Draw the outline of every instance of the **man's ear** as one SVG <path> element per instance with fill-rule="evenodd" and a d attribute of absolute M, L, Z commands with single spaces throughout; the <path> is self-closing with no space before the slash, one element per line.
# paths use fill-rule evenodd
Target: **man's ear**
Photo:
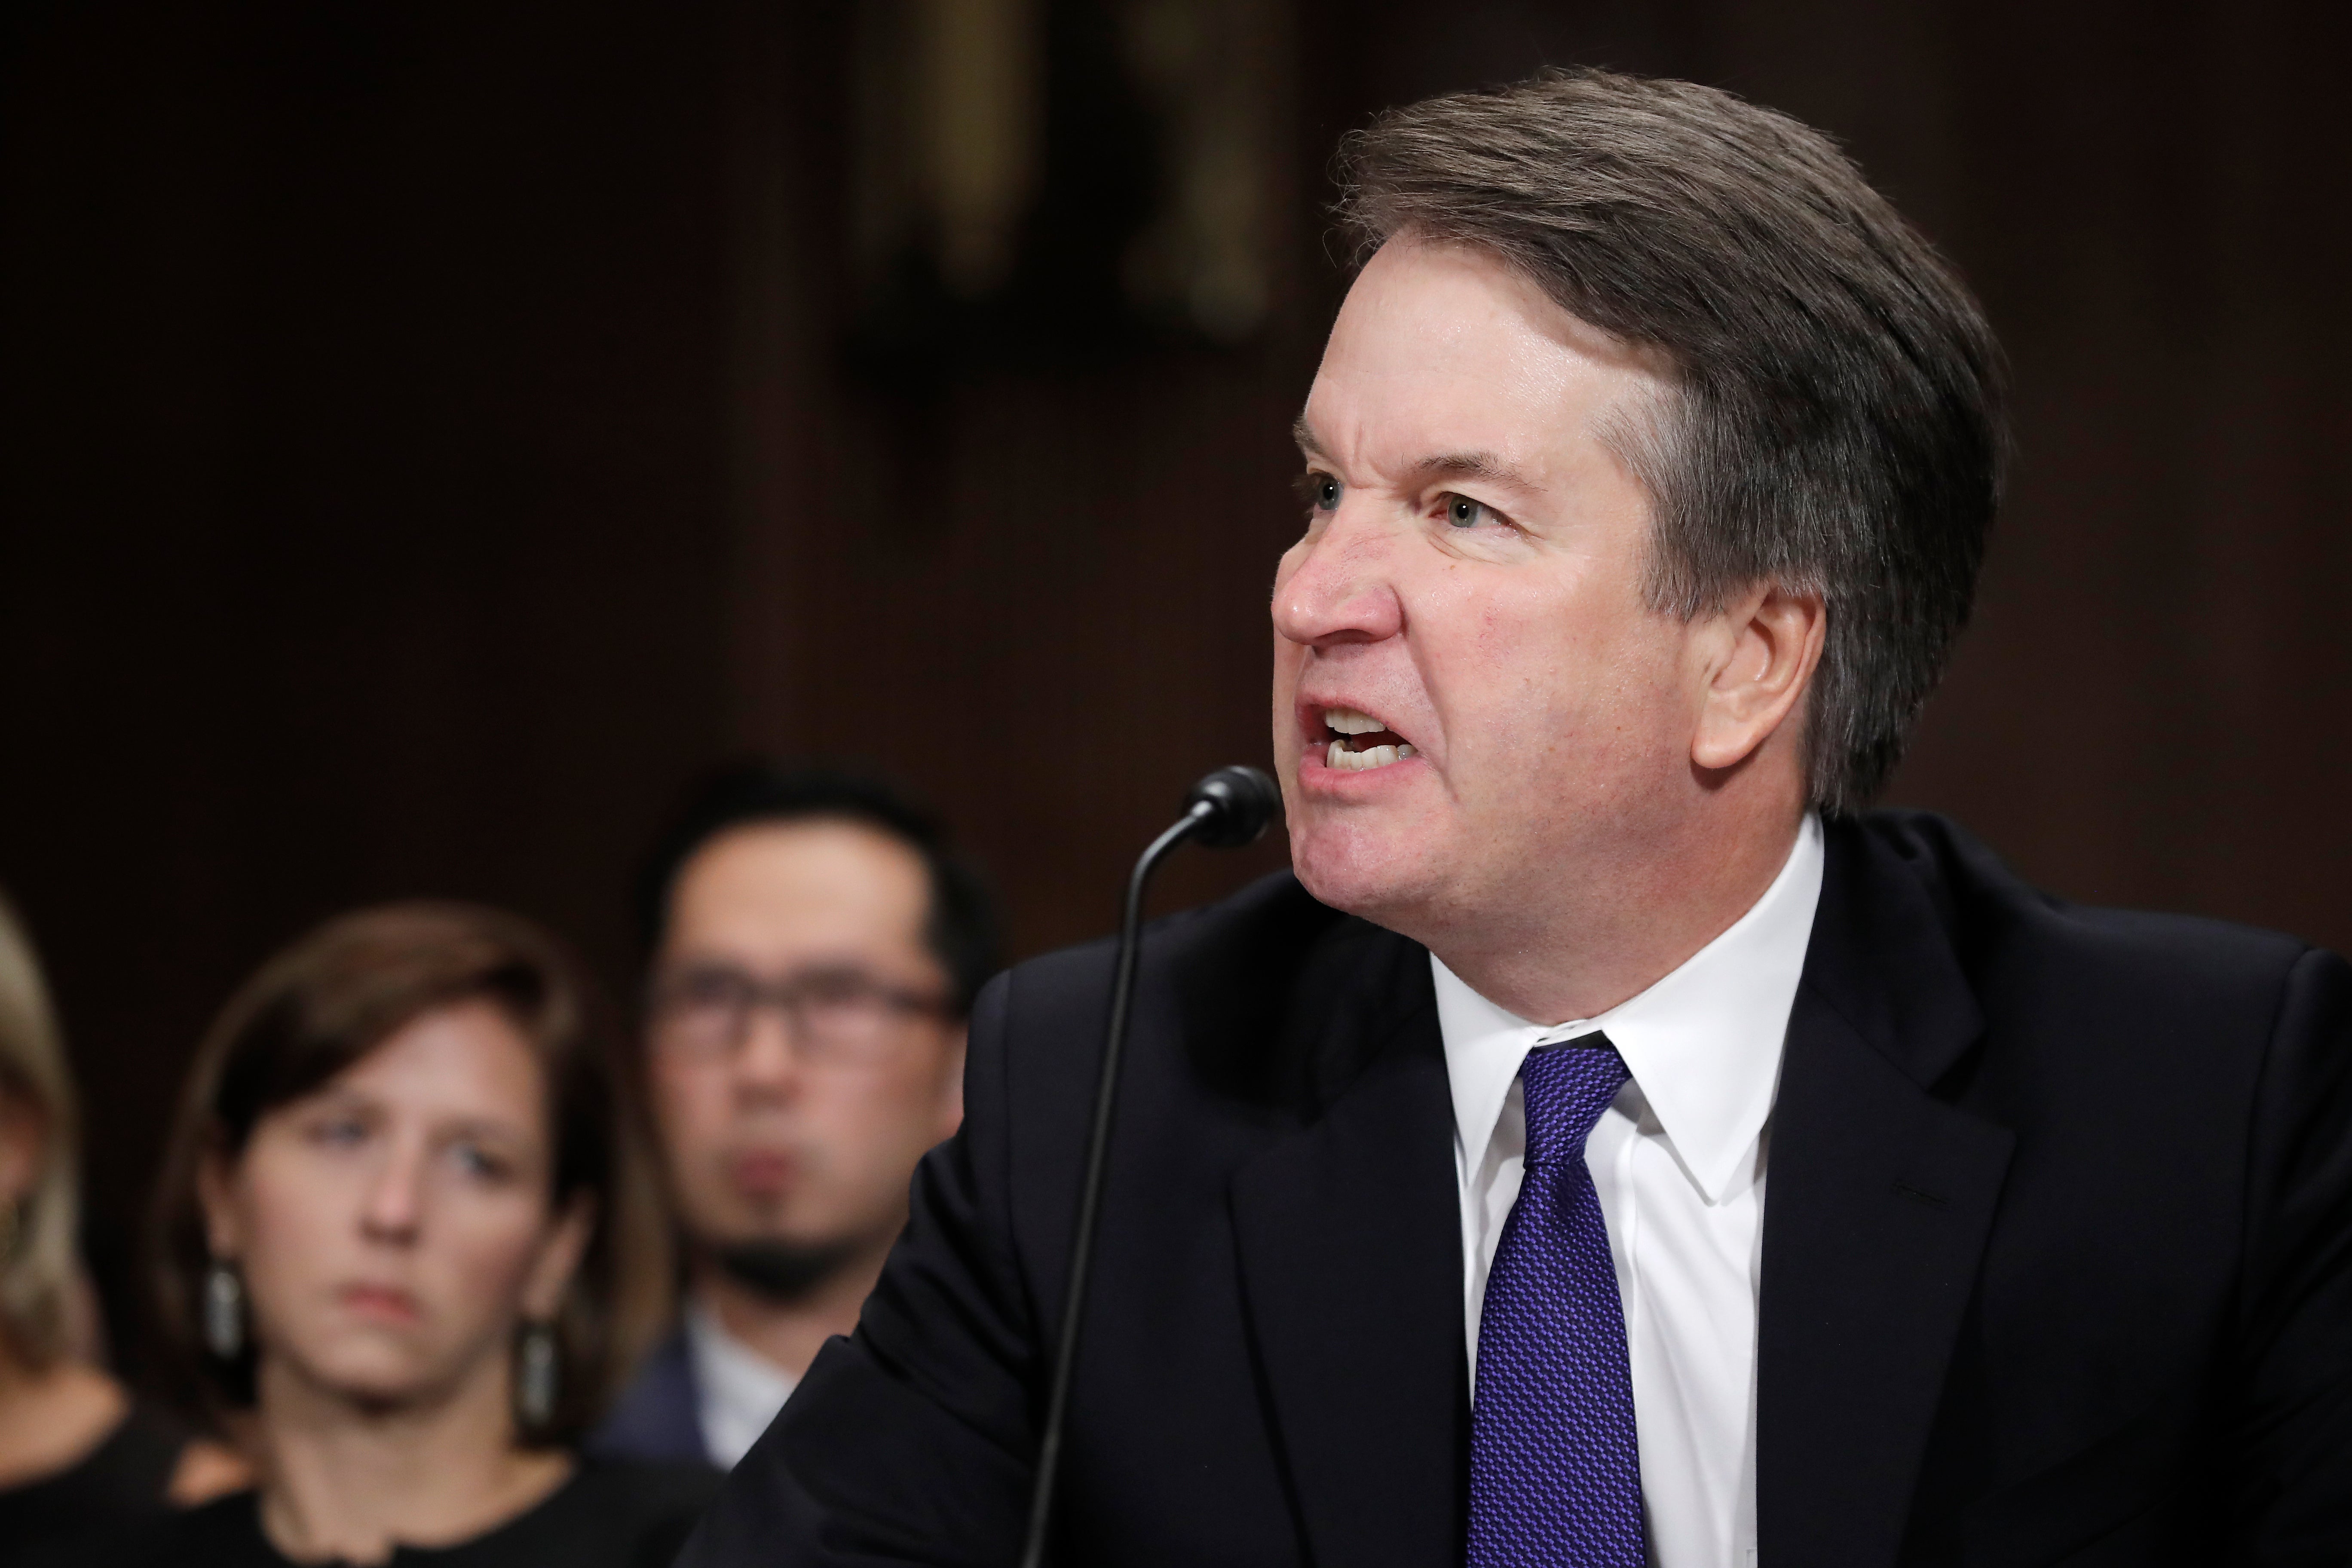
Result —
<path fill-rule="evenodd" d="M 1826 631 L 1825 604 L 1819 592 L 1797 592 L 1765 583 L 1731 603 L 1716 621 L 1716 635 L 1704 640 L 1708 651 L 1707 680 L 1692 743 L 1692 761 L 1703 770 L 1718 771 L 1737 766 L 1759 749 L 1795 712 L 1820 659 Z"/>
<path fill-rule="evenodd" d="M 597 1211 L 593 1198 L 583 1193 L 571 1199 L 542 1242 L 525 1282 L 520 1306 L 522 1318 L 530 1322 L 545 1322 L 554 1319 L 578 1269 L 593 1232 Z"/>

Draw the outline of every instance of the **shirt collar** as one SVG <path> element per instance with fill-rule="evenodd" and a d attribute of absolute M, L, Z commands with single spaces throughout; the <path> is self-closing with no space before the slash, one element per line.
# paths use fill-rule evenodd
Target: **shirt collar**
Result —
<path fill-rule="evenodd" d="M 697 1391 L 702 1400 L 722 1407 L 732 1421 L 749 1424 L 754 1433 L 769 1422 L 793 1391 L 796 1379 L 735 1337 L 700 1301 L 688 1298 L 683 1315 L 689 1352 L 695 1365 Z"/>
<path fill-rule="evenodd" d="M 1432 953 L 1436 1001 L 1463 1158 L 1473 1171 L 1484 1156 L 1524 1057 L 1532 1048 L 1605 1030 L 1696 1189 L 1710 1205 L 1727 1197 L 1770 1112 L 1787 1026 L 1808 945 L 1822 878 L 1822 837 L 1819 819 L 1808 814 L 1782 870 L 1742 918 L 1685 962 L 1642 993 L 1593 1018 L 1552 1026 L 1531 1025 L 1478 994 Z"/>

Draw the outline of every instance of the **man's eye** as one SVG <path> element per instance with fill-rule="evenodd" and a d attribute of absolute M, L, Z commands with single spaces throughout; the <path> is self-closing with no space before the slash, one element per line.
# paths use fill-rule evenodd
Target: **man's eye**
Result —
<path fill-rule="evenodd" d="M 730 1007 L 739 1004 L 752 987 L 748 976 L 722 970 L 691 971 L 674 981 L 669 987 L 668 998 L 673 1005 L 690 1010 Z"/>
<path fill-rule="evenodd" d="M 856 1006 L 873 1003 L 880 995 L 880 987 L 871 979 L 859 973 L 840 972 L 821 972 L 805 978 L 798 987 L 802 998 L 810 1005 L 820 1007 Z"/>
<path fill-rule="evenodd" d="M 1342 485 L 1334 476 L 1316 472 L 1308 477 L 1311 500 L 1316 510 L 1328 512 L 1336 510 L 1342 496 Z"/>
<path fill-rule="evenodd" d="M 1490 508 L 1482 503 L 1465 496 L 1456 494 L 1446 496 L 1446 519 L 1453 527 L 1465 529 L 1474 527 L 1484 521 L 1492 521 L 1495 515 Z"/>

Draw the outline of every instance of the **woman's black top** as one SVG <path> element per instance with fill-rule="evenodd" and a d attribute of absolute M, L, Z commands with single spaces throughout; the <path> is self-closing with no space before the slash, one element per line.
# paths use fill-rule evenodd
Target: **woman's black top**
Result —
<path fill-rule="evenodd" d="M 388 1560 L 393 1568 L 668 1568 L 719 1482 L 719 1474 L 704 1468 L 590 1459 L 540 1503 L 505 1523 L 461 1543 L 435 1547 L 399 1546 Z M 232 1494 L 177 1516 L 158 1531 L 145 1531 L 136 1561 L 173 1568 L 288 1568 L 290 1562 L 268 1540 L 261 1527 L 257 1492 Z"/>
<path fill-rule="evenodd" d="M 69 1562 L 88 1536 L 114 1531 L 145 1517 L 162 1518 L 168 1508 L 165 1494 L 189 1438 L 187 1433 L 158 1411 L 137 1404 L 92 1451 L 68 1468 L 26 1484 L 0 1489 L 0 1564 Z"/>

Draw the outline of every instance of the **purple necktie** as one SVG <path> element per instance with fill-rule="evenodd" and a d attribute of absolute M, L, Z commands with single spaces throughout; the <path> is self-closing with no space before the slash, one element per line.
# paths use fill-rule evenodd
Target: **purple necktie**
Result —
<path fill-rule="evenodd" d="M 1470 1568 L 1643 1568 L 1645 1557 L 1635 1418 L 1623 1314 L 1603 1214 L 1583 1155 L 1586 1139 L 1629 1075 L 1606 1037 L 1598 1036 L 1529 1052 L 1521 1068 L 1527 1125 L 1525 1179 L 1502 1234 L 1486 1286 L 1479 1331 L 1471 1450 Z"/>

